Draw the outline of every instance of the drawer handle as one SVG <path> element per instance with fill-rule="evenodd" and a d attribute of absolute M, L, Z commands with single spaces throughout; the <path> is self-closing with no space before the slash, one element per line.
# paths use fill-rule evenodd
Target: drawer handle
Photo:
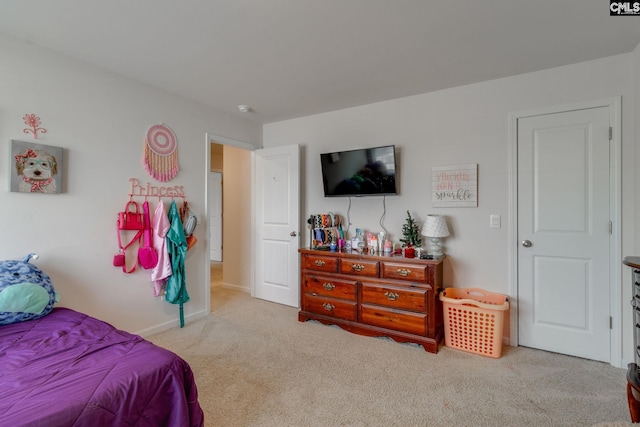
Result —
<path fill-rule="evenodd" d="M 332 283 L 328 282 L 326 283 L 324 283 L 323 286 L 324 289 L 330 291 L 334 289 L 335 287 L 336 286 Z"/>
<path fill-rule="evenodd" d="M 389 300 L 394 301 L 398 299 L 399 298 L 399 294 L 394 292 L 388 292 L 388 291 L 384 293 L 384 294 Z"/>
<path fill-rule="evenodd" d="M 410 275 L 411 272 L 412 271 L 404 268 L 399 268 L 398 270 L 397 268 L 397 273 L 400 275 L 405 277 Z"/>
<path fill-rule="evenodd" d="M 333 304 L 327 303 L 323 303 L 323 308 L 327 311 L 331 311 L 336 307 Z"/>
<path fill-rule="evenodd" d="M 363 271 L 365 268 L 366 267 L 360 264 L 353 264 L 352 266 L 352 270 L 359 272 Z"/>
<path fill-rule="evenodd" d="M 315 265 L 319 267 L 321 267 L 325 265 L 325 261 L 321 260 L 315 260 Z"/>

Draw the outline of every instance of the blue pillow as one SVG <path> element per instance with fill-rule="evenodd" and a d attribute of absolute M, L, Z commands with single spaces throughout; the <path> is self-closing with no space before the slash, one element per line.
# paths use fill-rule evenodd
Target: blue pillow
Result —
<path fill-rule="evenodd" d="M 48 275 L 28 261 L 32 258 L 37 259 L 36 254 L 29 254 L 21 260 L 12 260 L 0 261 L 0 325 L 5 325 L 40 318 L 50 313 L 55 302 L 60 299 L 55 291 Z"/>

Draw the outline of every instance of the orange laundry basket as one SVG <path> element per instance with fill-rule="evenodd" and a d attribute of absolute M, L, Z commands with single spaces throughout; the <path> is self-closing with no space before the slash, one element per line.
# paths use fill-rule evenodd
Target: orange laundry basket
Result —
<path fill-rule="evenodd" d="M 504 312 L 510 307 L 506 296 L 475 288 L 447 288 L 439 295 L 443 305 L 445 340 L 445 346 L 499 359 L 502 351 L 502 337 Z"/>

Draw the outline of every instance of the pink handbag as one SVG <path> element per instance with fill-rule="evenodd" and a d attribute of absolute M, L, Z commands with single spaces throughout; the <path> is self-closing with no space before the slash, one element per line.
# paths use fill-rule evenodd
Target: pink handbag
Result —
<path fill-rule="evenodd" d="M 144 224 L 144 215 L 139 212 L 139 207 L 137 203 L 131 200 L 126 204 L 124 212 L 119 212 L 118 216 L 117 225 L 118 230 L 143 230 L 145 225 Z M 131 210 L 132 205 L 135 210 Z"/>
<path fill-rule="evenodd" d="M 158 262 L 158 256 L 155 249 L 152 244 L 152 236 L 150 222 L 148 201 L 144 201 L 143 206 L 144 227 L 143 234 L 143 244 L 138 251 L 138 259 L 141 266 L 145 269 L 149 269 L 155 267 Z"/>
<path fill-rule="evenodd" d="M 121 230 L 117 230 L 120 253 L 114 255 L 113 261 L 113 265 L 117 267 L 121 267 L 123 272 L 128 274 L 133 273 L 136 269 L 138 262 L 136 258 L 136 262 L 131 269 L 127 270 L 126 263 L 126 250 L 130 247 L 136 242 L 141 240 L 143 232 L 142 230 L 138 230 L 134 236 L 127 244 L 123 246 L 121 238 Z"/>
<path fill-rule="evenodd" d="M 127 249 L 133 246 L 137 242 L 141 241 L 144 227 L 144 218 L 143 214 L 139 212 L 139 207 L 137 203 L 131 200 L 125 205 L 125 210 L 118 213 L 117 224 L 117 231 L 118 243 L 120 251 L 113 258 L 113 265 L 116 267 L 121 267 L 123 272 L 128 274 L 134 272 L 138 263 L 138 259 L 130 269 L 127 269 L 126 260 L 126 253 Z M 128 243 L 123 245 L 121 235 L 123 231 L 128 231 L 130 230 L 137 231 Z"/>

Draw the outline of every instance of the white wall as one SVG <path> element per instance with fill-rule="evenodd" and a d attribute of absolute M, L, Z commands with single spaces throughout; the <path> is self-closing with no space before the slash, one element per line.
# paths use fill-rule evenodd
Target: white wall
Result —
<path fill-rule="evenodd" d="M 401 195 L 387 198 L 384 225 L 396 243 L 400 237 L 407 210 L 422 222 L 428 213 L 439 213 L 447 216 L 452 235 L 444 240 L 445 251 L 449 256 L 445 262 L 444 286 L 479 287 L 496 292 L 509 294 L 508 256 L 509 176 L 508 136 L 509 113 L 622 96 L 623 153 L 634 153 L 635 96 L 634 88 L 633 55 L 626 54 L 588 62 L 425 94 L 265 125 L 263 130 L 264 146 L 269 147 L 296 143 L 304 146 L 303 172 L 305 179 L 302 211 L 304 216 L 329 211 L 347 215 L 348 198 L 323 198 L 319 154 L 327 151 L 395 144 L 399 155 Z M 479 194 L 477 208 L 433 208 L 431 200 L 431 166 L 478 163 Z M 384 199 L 380 197 L 352 198 L 350 217 L 352 233 L 355 227 L 379 231 Z M 635 164 L 633 156 L 623 156 L 623 198 L 631 201 L 639 184 L 634 177 Z M 625 355 L 632 358 L 632 349 L 629 345 L 631 314 L 625 302 L 624 323 Z M 624 206 L 623 231 L 628 224 L 632 230 L 636 215 L 634 207 Z M 633 236 L 624 235 L 623 255 L 633 254 L 635 246 Z M 502 229 L 489 229 L 489 214 L 502 215 Z M 631 292 L 626 273 L 622 294 L 626 303 Z M 309 242 L 307 233 L 302 241 Z"/>
<path fill-rule="evenodd" d="M 154 185 L 182 185 L 191 205 L 202 221 L 195 232 L 199 242 L 187 255 L 186 275 L 191 301 L 185 305 L 185 314 L 191 318 L 205 315 L 209 285 L 205 280 L 209 266 L 206 246 L 208 225 L 205 221 L 206 131 L 260 146 L 261 127 L 246 121 L 40 48 L 2 36 L 0 42 L 0 150 L 0 225 L 0 259 L 16 259 L 35 251 L 41 258 L 34 262 L 51 276 L 54 285 L 61 296 L 60 305 L 83 311 L 132 332 L 147 333 L 178 324 L 178 307 L 153 297 L 148 272 L 142 271 L 127 276 L 111 264 L 117 248 L 115 215 L 123 208 L 130 190 L 129 177 Z M 11 139 L 36 142 L 31 136 L 23 133 L 24 124 L 22 118 L 27 113 L 38 114 L 47 133 L 38 136 L 37 143 L 64 147 L 65 193 L 57 195 L 9 193 Z M 180 174 L 169 183 L 159 183 L 147 175 L 142 166 L 143 142 L 145 133 L 150 124 L 166 123 L 177 134 L 180 165 Z"/>

